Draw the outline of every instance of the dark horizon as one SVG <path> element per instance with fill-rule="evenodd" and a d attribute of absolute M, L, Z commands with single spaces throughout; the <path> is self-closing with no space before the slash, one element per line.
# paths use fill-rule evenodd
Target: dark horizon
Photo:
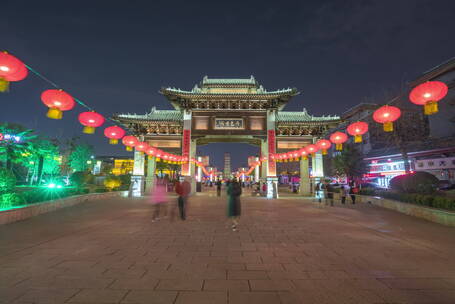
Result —
<path fill-rule="evenodd" d="M 147 113 L 154 106 L 160 109 L 170 109 L 171 105 L 157 91 L 164 86 L 190 89 L 206 75 L 213 78 L 248 78 L 251 74 L 268 90 L 295 87 L 302 93 L 290 101 L 285 110 L 300 111 L 305 108 L 313 115 L 338 115 L 360 102 L 384 103 L 400 91 L 406 83 L 455 55 L 455 45 L 451 31 L 455 5 L 454 1 L 415 1 L 407 0 L 398 2 L 358 1 L 291 1 L 271 4 L 257 1 L 231 3 L 221 8 L 212 2 L 176 3 L 140 1 L 128 6 L 123 3 L 100 1 L 86 5 L 53 1 L 31 2 L 7 1 L 2 4 L 2 47 L 106 116 L 118 113 Z M 83 135 L 76 117 L 84 108 L 78 107 L 64 114 L 63 120 L 56 121 L 45 118 L 46 108 L 38 98 L 43 90 L 51 88 L 47 83 L 31 74 L 24 81 L 12 84 L 10 93 L 0 95 L 2 106 L 0 120 L 22 124 L 50 137 L 67 138 L 77 134 L 94 146 L 98 155 L 127 155 L 122 146 L 110 146 L 100 130 L 93 136 Z M 231 152 L 233 169 L 244 166 L 248 156 L 256 154 L 259 149 L 245 144 L 212 144 L 197 149 L 211 158 L 219 169 L 223 168 L 223 152 Z"/>

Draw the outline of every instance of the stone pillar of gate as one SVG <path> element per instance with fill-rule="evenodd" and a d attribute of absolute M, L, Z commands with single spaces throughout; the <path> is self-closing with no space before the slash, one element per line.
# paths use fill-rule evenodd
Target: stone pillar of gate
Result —
<path fill-rule="evenodd" d="M 155 176 L 156 168 L 156 157 L 152 156 L 148 156 L 147 165 L 147 175 L 145 181 L 145 193 L 149 195 L 153 190 L 155 184 L 156 174 Z"/>
<path fill-rule="evenodd" d="M 260 176 L 260 192 L 264 195 L 266 195 L 267 194 L 263 192 L 263 184 L 266 183 L 267 175 L 267 165 L 268 165 L 266 161 L 261 161 Z M 261 140 L 261 158 L 267 155 L 268 148 L 267 145 L 267 140 Z"/>
<path fill-rule="evenodd" d="M 276 172 L 276 164 L 274 160 L 269 157 L 272 154 L 276 154 L 276 109 L 268 109 L 267 112 L 267 162 L 267 198 L 278 198 L 278 180 Z"/>
<path fill-rule="evenodd" d="M 312 166 L 313 188 L 320 182 L 321 182 L 324 176 L 323 163 L 323 156 L 321 151 L 318 151 L 312 159 Z M 317 140 L 317 138 L 314 138 L 313 140 L 314 144 Z M 316 194 L 315 190 L 317 189 L 312 189 L 314 194 L 315 192 Z"/>
<path fill-rule="evenodd" d="M 260 178 L 259 176 L 260 170 L 259 166 L 256 166 L 254 170 L 254 180 L 256 183 L 259 182 Z M 259 159 L 257 156 L 255 159 L 256 163 L 257 161 L 258 163 Z"/>
<path fill-rule="evenodd" d="M 131 185 L 129 191 L 129 196 L 136 197 L 143 196 L 144 192 L 144 183 L 145 157 L 143 152 L 135 151 L 134 154 L 134 158 L 133 173 L 131 177 Z M 140 140 L 143 141 L 143 138 Z"/>
<path fill-rule="evenodd" d="M 309 160 L 302 157 L 300 160 L 300 181 L 299 194 L 305 196 L 310 196 L 311 194 L 311 189 L 309 173 Z"/>

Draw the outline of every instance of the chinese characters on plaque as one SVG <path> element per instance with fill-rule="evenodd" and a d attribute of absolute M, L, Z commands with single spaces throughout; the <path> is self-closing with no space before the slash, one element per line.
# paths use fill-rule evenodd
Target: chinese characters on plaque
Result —
<path fill-rule="evenodd" d="M 244 123 L 243 119 L 237 119 L 219 118 L 215 118 L 215 129 L 244 129 Z"/>

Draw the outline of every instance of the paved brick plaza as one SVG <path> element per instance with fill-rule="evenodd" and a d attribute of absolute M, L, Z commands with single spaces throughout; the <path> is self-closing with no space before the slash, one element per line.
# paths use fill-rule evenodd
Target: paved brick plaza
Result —
<path fill-rule="evenodd" d="M 155 223 L 150 222 L 151 207 L 145 199 L 120 199 L 87 203 L 5 226 L 0 226 L 0 303 L 211 303 L 251 304 L 284 303 L 455 303 L 455 229 L 417 219 L 391 211 L 364 205 L 333 207 L 319 206 L 309 200 L 286 198 L 274 201 L 249 197 L 243 197 L 243 214 L 239 232 L 231 231 L 225 217 L 225 199 L 205 194 L 192 198 L 187 222 L 163 220 Z"/>

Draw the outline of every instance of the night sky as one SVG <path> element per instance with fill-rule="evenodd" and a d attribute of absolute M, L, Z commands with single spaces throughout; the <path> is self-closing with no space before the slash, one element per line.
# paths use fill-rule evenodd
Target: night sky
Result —
<path fill-rule="evenodd" d="M 419 1 L 415 0 L 383 1 L 159 1 L 3 1 L 1 5 L 1 32 L 0 49 L 7 50 L 106 116 L 116 113 L 146 113 L 154 106 L 160 109 L 170 109 L 170 104 L 157 91 L 163 86 L 173 86 L 189 90 L 206 75 L 213 78 L 245 78 L 253 75 L 268 90 L 296 87 L 303 93 L 289 102 L 286 110 L 301 110 L 305 107 L 313 115 L 338 114 L 361 102 L 384 102 L 399 90 L 406 82 L 455 55 L 455 43 L 453 21 L 455 17 L 455 1 Z M 26 80 L 13 84 L 9 93 L 0 95 L 0 121 L 19 123 L 51 137 L 66 138 L 81 133 L 81 128 L 76 115 L 84 109 L 79 107 L 65 113 L 62 121 L 46 119 L 46 108 L 40 101 L 40 92 L 51 87 L 36 76 L 30 75 Z M 257 153 L 257 149 L 245 144 L 212 144 L 199 149 L 201 153 L 209 155 L 218 167 L 222 169 L 223 152 L 231 152 L 234 169 L 245 164 L 248 156 Z M 81 135 L 95 147 L 98 155 L 124 155 L 123 146 L 110 146 L 102 135 L 102 129 L 95 136 Z"/>

